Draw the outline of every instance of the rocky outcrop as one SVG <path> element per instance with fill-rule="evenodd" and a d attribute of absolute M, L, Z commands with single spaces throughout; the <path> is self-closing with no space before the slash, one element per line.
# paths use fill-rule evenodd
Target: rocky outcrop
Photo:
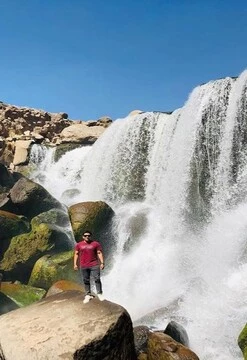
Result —
<path fill-rule="evenodd" d="M 41 110 L 25 107 L 18 107 L 0 102 L 0 161 L 7 165 L 16 166 L 28 164 L 30 148 L 33 143 L 43 143 L 56 145 L 62 143 L 91 144 L 95 142 L 98 138 L 111 123 L 113 121 L 108 117 L 102 117 L 95 121 L 72 120 L 68 119 L 68 114 L 64 113 L 52 113 Z M 67 127 L 71 128 L 66 132 L 62 132 Z M 74 131 L 74 126 L 78 129 L 84 129 L 82 130 Z"/>
<path fill-rule="evenodd" d="M 132 324 L 131 320 L 125 309 L 118 305 L 107 301 L 100 302 L 97 298 L 92 300 L 87 304 L 83 304 L 81 292 L 72 291 L 68 291 L 47 298 L 29 306 L 11 312 L 0 317 L 0 346 L 5 360 L 11 360 L 15 359 L 22 360 L 30 359 L 35 360 L 50 359 L 83 360 L 81 359 L 136 360 L 133 337 Z"/>
<path fill-rule="evenodd" d="M 0 136 L 5 138 L 10 137 L 22 137 L 37 134 L 47 137 L 51 140 L 56 133 L 60 133 L 62 129 L 70 124 L 70 120 L 68 120 L 68 115 L 65 113 L 51 113 L 41 110 L 25 107 L 19 107 L 12 105 L 6 104 L 0 101 Z"/>

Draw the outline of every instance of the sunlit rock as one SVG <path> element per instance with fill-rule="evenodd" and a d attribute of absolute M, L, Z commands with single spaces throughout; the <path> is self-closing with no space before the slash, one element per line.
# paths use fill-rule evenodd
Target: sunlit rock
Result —
<path fill-rule="evenodd" d="M 78 124 L 74 124 L 66 128 L 61 132 L 60 137 L 62 143 L 67 143 L 69 142 L 74 143 L 78 143 L 86 145 L 93 144 L 105 130 L 106 129 L 102 126 L 94 126 L 90 127 L 85 124 L 87 123 L 82 123 Z"/>
<path fill-rule="evenodd" d="M 0 340 L 2 356 L 5 360 L 11 360 L 15 359 L 22 360 L 33 359 L 31 360 L 48 359 L 81 359 L 136 360 L 131 319 L 125 309 L 118 305 L 107 301 L 100 302 L 97 298 L 92 300 L 87 304 L 83 304 L 83 297 L 81 292 L 73 291 L 67 291 L 47 298 L 24 308 L 13 311 L 0 317 Z"/>
<path fill-rule="evenodd" d="M 14 157 L 13 162 L 14 166 L 27 164 L 29 159 L 29 157 L 28 159 L 30 149 L 32 142 L 31 140 L 17 140 L 16 143 Z"/>

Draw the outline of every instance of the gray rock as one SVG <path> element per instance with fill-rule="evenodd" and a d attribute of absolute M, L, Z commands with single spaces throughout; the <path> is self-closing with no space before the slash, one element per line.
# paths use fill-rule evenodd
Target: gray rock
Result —
<path fill-rule="evenodd" d="M 189 339 L 186 331 L 183 326 L 174 321 L 169 322 L 169 323 L 164 331 L 164 333 L 172 337 L 173 339 L 187 347 L 189 346 Z"/>
<path fill-rule="evenodd" d="M 41 213 L 49 210 L 53 208 L 60 208 L 61 204 L 54 198 L 40 185 L 24 177 L 17 181 L 17 182 L 10 191 L 10 197 L 13 203 L 17 206 L 18 210 L 18 214 L 20 214 L 29 217 L 27 218 L 32 218 L 37 215 Z"/>
<path fill-rule="evenodd" d="M 5 360 L 25 360 L 29 359 L 36 360 L 52 359 L 99 360 L 105 359 L 110 360 L 136 360 L 131 319 L 125 309 L 116 304 L 106 301 L 101 302 L 96 299 L 91 300 L 88 304 L 83 304 L 83 298 L 81 292 L 77 291 L 68 291 L 47 298 L 29 306 L 11 312 L 0 317 L 0 346 Z"/>

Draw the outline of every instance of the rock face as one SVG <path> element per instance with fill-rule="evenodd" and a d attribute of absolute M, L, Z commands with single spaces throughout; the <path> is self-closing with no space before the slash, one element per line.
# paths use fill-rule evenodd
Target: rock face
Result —
<path fill-rule="evenodd" d="M 14 137 L 17 135 L 30 135 L 31 133 L 38 134 L 45 136 L 51 139 L 55 133 L 60 133 L 63 128 L 71 124 L 66 113 L 51 113 L 41 110 L 34 109 L 26 107 L 19 107 L 7 104 L 0 102 L 0 136 L 5 138 L 10 137 Z"/>
<path fill-rule="evenodd" d="M 41 110 L 34 109 L 26 107 L 18 107 L 0 102 L 0 161 L 7 165 L 18 166 L 28 163 L 29 157 L 30 147 L 32 143 L 51 143 L 56 145 L 62 142 L 67 143 L 91 144 L 96 141 L 106 128 L 111 124 L 112 120 L 108 117 L 102 117 L 95 121 L 86 121 L 76 120 L 72 121 L 68 119 L 68 114 L 64 113 L 51 113 Z M 66 127 L 71 128 L 66 132 L 62 132 Z M 84 130 L 77 130 L 77 127 Z"/>
<path fill-rule="evenodd" d="M 51 359 L 100 360 L 104 359 L 111 360 L 136 360 L 131 320 L 126 310 L 118 305 L 106 301 L 102 302 L 96 299 L 91 300 L 88 304 L 83 304 L 81 292 L 73 291 L 68 291 L 47 298 L 25 308 L 10 312 L 0 317 L 0 353 L 5 360 L 14 360 L 12 359 L 25 360 L 29 359 L 36 360 Z"/>

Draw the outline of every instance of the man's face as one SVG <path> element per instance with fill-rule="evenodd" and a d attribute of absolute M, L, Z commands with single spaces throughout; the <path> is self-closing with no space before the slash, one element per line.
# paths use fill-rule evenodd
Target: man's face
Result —
<path fill-rule="evenodd" d="M 89 233 L 85 233 L 83 236 L 84 241 L 89 242 L 91 241 L 91 235 Z"/>

